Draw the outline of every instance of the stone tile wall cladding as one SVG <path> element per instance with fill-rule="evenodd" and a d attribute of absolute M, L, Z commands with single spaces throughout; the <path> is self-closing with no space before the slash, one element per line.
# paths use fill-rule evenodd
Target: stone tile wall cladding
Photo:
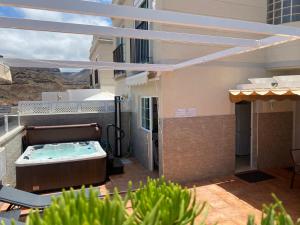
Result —
<path fill-rule="evenodd" d="M 106 126 L 109 124 L 114 124 L 114 113 L 88 113 L 84 114 L 82 113 L 80 114 L 66 114 L 36 115 L 32 116 L 30 115 L 21 117 L 21 124 L 25 126 L 40 126 L 63 125 L 82 124 L 89 123 L 99 123 L 102 127 L 102 135 L 105 140 L 106 138 Z M 122 141 L 122 151 L 123 155 L 127 155 L 128 147 L 129 149 L 130 129 L 130 114 L 132 113 L 126 112 L 122 112 L 122 128 L 125 132 L 125 137 Z M 113 129 L 111 129 L 110 138 L 110 143 L 114 149 L 114 134 Z"/>
<path fill-rule="evenodd" d="M 258 129 L 257 133 L 258 139 L 258 169 L 273 168 L 282 168 L 286 167 L 291 166 L 292 161 L 291 160 L 290 149 L 292 148 L 293 136 L 293 112 L 280 112 L 276 113 L 262 113 L 258 114 Z"/>
<path fill-rule="evenodd" d="M 222 115 L 220 116 L 211 116 L 188 118 L 169 118 L 163 120 L 163 171 L 166 178 L 181 182 L 195 181 L 210 178 L 232 174 L 234 173 L 235 165 L 235 115 Z"/>

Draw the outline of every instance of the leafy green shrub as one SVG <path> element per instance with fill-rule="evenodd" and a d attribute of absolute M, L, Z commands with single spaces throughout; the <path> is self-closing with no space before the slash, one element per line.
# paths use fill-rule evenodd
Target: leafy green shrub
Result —
<path fill-rule="evenodd" d="M 274 195 L 272 195 L 275 201 L 276 202 L 268 205 L 264 205 L 263 208 L 262 212 L 263 212 L 261 220 L 261 225 L 300 225 L 300 220 L 298 220 L 295 224 L 293 221 L 291 217 L 287 212 L 284 207 L 281 201 L 273 194 Z M 256 225 L 254 216 L 249 216 L 248 223 L 248 225 Z"/>
<path fill-rule="evenodd" d="M 165 180 L 164 178 L 158 179 L 152 179 L 148 178 L 148 180 L 146 184 L 141 183 L 139 189 L 135 193 L 129 192 L 129 198 L 131 202 L 133 210 L 135 214 L 134 217 L 137 224 L 139 224 L 151 217 L 153 222 L 155 220 L 154 224 L 165 225 L 181 225 L 194 224 L 196 217 L 205 212 L 206 208 L 207 208 L 205 203 L 200 205 L 196 203 L 196 196 L 191 193 L 189 189 L 183 188 L 179 185 Z"/>
<path fill-rule="evenodd" d="M 38 211 L 32 211 L 29 216 L 26 223 L 28 225 L 133 225 L 133 219 L 126 213 L 126 203 L 117 192 L 116 192 L 110 200 L 109 196 L 104 199 L 99 199 L 97 192 L 91 189 L 88 197 L 83 188 L 80 193 L 76 195 L 74 191 L 67 192 L 63 192 L 62 196 L 53 199 L 50 207 L 45 209 L 42 216 Z"/>
<path fill-rule="evenodd" d="M 144 185 L 141 183 L 140 189 L 133 193 L 130 188 L 125 198 L 121 197 L 116 190 L 112 197 L 107 197 L 103 199 L 98 199 L 98 194 L 95 190 L 91 189 L 88 196 L 83 188 L 77 195 L 74 191 L 64 192 L 59 198 L 53 198 L 50 206 L 44 210 L 42 214 L 38 211 L 31 211 L 26 221 L 26 225 L 189 225 L 194 224 L 196 217 L 206 210 L 205 204 L 200 205 L 196 203 L 195 196 L 187 189 L 182 188 L 180 185 L 169 182 L 167 182 L 163 178 L 155 180 L 151 179 Z M 126 208 L 131 204 L 132 209 L 130 214 Z"/>

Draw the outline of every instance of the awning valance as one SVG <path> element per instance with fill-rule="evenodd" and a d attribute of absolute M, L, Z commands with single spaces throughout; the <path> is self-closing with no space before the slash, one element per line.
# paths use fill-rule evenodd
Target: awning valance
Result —
<path fill-rule="evenodd" d="M 256 89 L 250 90 L 252 89 L 246 90 L 229 90 L 229 93 L 231 102 L 235 103 L 243 101 L 268 100 L 272 100 L 272 99 L 276 100 L 295 99 L 300 99 L 300 88 L 289 89 L 287 88 L 285 89 Z"/>
<path fill-rule="evenodd" d="M 246 84 L 238 84 L 234 90 L 229 90 L 230 99 L 233 103 L 244 101 L 267 100 L 273 100 L 271 99 L 278 100 L 292 99 L 299 100 L 300 98 L 300 75 L 283 75 L 281 76 L 277 76 L 265 78 L 255 78 L 247 79 L 252 83 Z"/>
<path fill-rule="evenodd" d="M 144 72 L 140 73 L 136 75 L 130 76 L 132 77 L 127 77 L 125 82 L 126 82 L 127 87 L 128 86 L 136 86 L 146 84 L 148 81 L 148 76 L 149 72 Z"/>
<path fill-rule="evenodd" d="M 155 80 L 159 79 L 159 76 L 157 76 L 157 73 L 153 72 L 141 72 L 141 73 L 128 77 L 127 77 L 125 81 L 127 86 L 137 86 L 146 84 L 149 81 Z"/>

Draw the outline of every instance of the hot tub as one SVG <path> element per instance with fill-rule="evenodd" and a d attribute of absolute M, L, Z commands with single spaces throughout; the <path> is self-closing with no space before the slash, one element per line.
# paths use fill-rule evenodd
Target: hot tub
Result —
<path fill-rule="evenodd" d="M 97 141 L 89 141 L 85 142 L 76 142 L 66 143 L 50 144 L 29 146 L 26 150 L 15 163 L 16 167 L 16 188 L 27 191 L 35 191 L 58 190 L 63 188 L 78 187 L 83 185 L 100 184 L 105 182 L 106 178 L 106 153 Z"/>

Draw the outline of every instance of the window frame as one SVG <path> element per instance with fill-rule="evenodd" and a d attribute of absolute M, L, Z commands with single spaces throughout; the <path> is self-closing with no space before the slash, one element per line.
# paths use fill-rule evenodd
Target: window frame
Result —
<path fill-rule="evenodd" d="M 95 85 L 98 85 L 99 83 L 99 74 L 98 69 L 96 69 L 94 74 L 95 76 Z"/>
<path fill-rule="evenodd" d="M 148 132 L 152 132 L 153 128 L 153 120 L 152 103 L 152 97 L 148 96 L 141 96 L 140 99 L 139 103 L 140 105 L 139 115 L 140 119 L 140 125 L 141 129 L 142 129 Z M 149 107 L 148 108 L 144 107 L 143 102 L 144 99 L 148 99 L 149 103 Z M 148 109 L 149 111 L 149 118 L 145 118 L 147 117 L 142 114 L 145 112 L 144 109 Z M 149 120 L 149 128 L 143 124 L 144 119 Z"/>

